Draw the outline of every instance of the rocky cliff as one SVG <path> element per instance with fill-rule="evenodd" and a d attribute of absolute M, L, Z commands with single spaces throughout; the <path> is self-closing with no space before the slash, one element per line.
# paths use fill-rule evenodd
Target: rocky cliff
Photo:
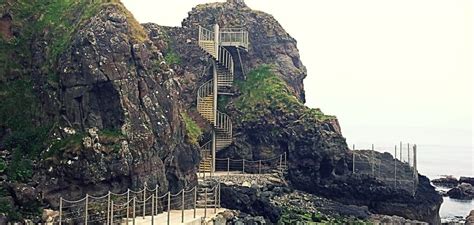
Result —
<path fill-rule="evenodd" d="M 409 193 L 402 190 L 395 190 L 376 180 L 366 177 L 353 176 L 349 168 L 352 163 L 352 157 L 341 131 L 337 118 L 323 114 L 319 109 L 310 109 L 304 105 L 304 94 L 302 80 L 306 75 L 305 69 L 300 60 L 296 42 L 271 15 L 251 9 L 244 4 L 229 1 L 225 3 L 210 3 L 196 6 L 182 22 L 182 27 L 164 27 L 154 24 L 145 25 L 156 45 L 163 44 L 166 48 L 165 55 L 173 55 L 180 60 L 174 66 L 179 75 L 183 85 L 182 99 L 188 102 L 188 111 L 195 112 L 195 93 L 200 84 L 211 76 L 207 57 L 197 46 L 197 31 L 199 25 L 210 28 L 217 23 L 221 27 L 245 27 L 249 32 L 250 46 L 248 51 L 233 51 L 237 66 L 236 71 L 238 76 L 233 96 L 219 99 L 219 107 L 233 118 L 235 136 L 233 145 L 218 153 L 218 157 L 244 158 L 250 160 L 256 160 L 274 157 L 287 152 L 289 163 L 288 179 L 295 188 L 334 199 L 348 204 L 365 205 L 374 213 L 403 216 L 412 219 L 435 223 L 439 222 L 438 211 L 441 200 L 427 180 L 421 177 L 419 196 L 414 197 Z M 192 113 L 197 121 L 201 120 L 196 113 Z M 339 194 L 333 194 L 333 190 Z M 206 130 L 206 126 L 201 127 Z"/>
<path fill-rule="evenodd" d="M 251 9 L 241 2 L 213 3 L 196 6 L 182 22 L 182 27 L 163 27 L 152 23 L 140 25 L 119 1 L 70 2 L 66 1 L 6 1 L 0 1 L 1 66 L 0 91 L 0 157 L 0 202 L 8 206 L 0 209 L 12 219 L 37 213 L 38 208 L 45 207 L 55 208 L 59 197 L 78 198 L 86 193 L 98 195 L 110 190 L 117 192 L 129 188 L 160 185 L 160 192 L 177 190 L 196 183 L 196 167 L 199 162 L 199 142 L 210 128 L 195 110 L 196 91 L 200 84 L 211 76 L 209 59 L 197 46 L 198 25 L 209 27 L 216 23 L 223 27 L 245 27 L 250 33 L 250 46 L 248 51 L 232 50 L 236 64 L 237 81 L 232 96 L 219 99 L 219 107 L 233 118 L 235 136 L 233 145 L 217 154 L 221 157 L 243 158 L 251 160 L 266 159 L 287 152 L 289 163 L 288 178 L 294 188 L 335 199 L 348 204 L 364 205 L 374 212 L 397 215 L 435 223 L 440 202 L 428 182 L 420 182 L 421 193 L 416 202 L 405 192 L 391 194 L 392 190 L 371 179 L 352 176 L 348 168 L 351 163 L 351 156 L 336 117 L 323 114 L 320 110 L 306 107 L 303 84 L 307 72 L 299 57 L 296 42 L 271 15 Z M 332 194 L 332 190 L 350 197 L 347 202 Z M 403 210 L 397 210 L 399 205 L 407 200 L 411 203 Z M 390 198 L 364 198 L 381 194 Z M 421 208 L 414 203 L 423 203 Z"/>
<path fill-rule="evenodd" d="M 176 75 L 169 67 L 159 48 L 150 41 L 141 26 L 119 1 L 99 2 L 33 1 L 30 5 L 22 1 L 2 1 L 0 15 L 4 18 L 11 18 L 11 36 L 2 29 L 1 51 L 2 66 L 1 87 L 2 107 L 0 127 L 0 149 L 3 153 L 0 163 L 1 182 L 0 212 L 7 213 L 12 220 L 22 215 L 35 215 L 40 207 L 56 207 L 60 196 L 70 199 L 80 198 L 87 193 L 95 195 L 103 194 L 110 190 L 118 192 L 130 188 L 140 188 L 146 184 L 151 187 L 158 185 L 161 192 L 177 190 L 196 183 L 196 166 L 199 161 L 198 146 L 188 138 L 187 126 L 182 117 L 188 113 L 182 108 Z"/>

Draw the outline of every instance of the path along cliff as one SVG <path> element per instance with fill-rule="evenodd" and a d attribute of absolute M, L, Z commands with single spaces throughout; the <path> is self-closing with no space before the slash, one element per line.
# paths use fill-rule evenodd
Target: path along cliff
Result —
<path fill-rule="evenodd" d="M 287 152 L 289 164 L 288 178 L 294 188 L 340 201 L 345 204 L 364 205 L 375 213 L 393 215 L 434 223 L 439 223 L 438 211 L 441 200 L 425 177 L 421 177 L 417 193 L 413 198 L 409 193 L 392 189 L 369 177 L 352 175 L 348 167 L 352 159 L 336 117 L 323 114 L 320 110 L 306 108 L 303 81 L 307 74 L 299 56 L 296 42 L 271 15 L 251 9 L 241 2 L 210 3 L 196 6 L 183 21 L 181 27 L 165 27 L 150 23 L 140 25 L 119 1 L 77 2 L 73 1 L 21 1 L 0 0 L 0 16 L 2 23 L 0 46 L 0 97 L 2 103 L 0 107 L 0 203 L 0 212 L 4 213 L 12 220 L 28 217 L 38 221 L 39 208 L 56 208 L 60 195 L 69 199 L 79 198 L 86 194 L 101 195 L 110 191 L 121 192 L 128 188 L 159 185 L 160 192 L 173 191 L 197 184 L 196 170 L 200 160 L 199 141 L 208 139 L 201 135 L 210 129 L 196 111 L 196 91 L 200 84 L 211 76 L 210 62 L 197 45 L 198 26 L 211 27 L 216 23 L 223 27 L 244 27 L 249 31 L 250 45 L 248 51 L 233 50 L 236 67 L 236 84 L 231 96 L 219 98 L 219 103 L 234 120 L 234 143 L 227 149 L 219 152 L 217 156 L 256 160 L 274 157 Z"/>

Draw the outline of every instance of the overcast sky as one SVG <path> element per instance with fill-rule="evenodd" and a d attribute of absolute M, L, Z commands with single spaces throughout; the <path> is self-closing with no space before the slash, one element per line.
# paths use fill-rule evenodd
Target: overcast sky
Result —
<path fill-rule="evenodd" d="M 272 14 L 297 41 L 302 60 L 308 70 L 308 76 L 305 81 L 307 106 L 321 108 L 325 113 L 336 115 L 339 119 L 343 133 L 349 144 L 355 143 L 359 146 L 367 146 L 371 143 L 389 146 L 401 140 L 412 143 L 467 147 L 472 149 L 473 78 L 472 57 L 472 0 L 294 0 L 290 1 L 276 0 L 247 0 L 246 3 L 252 8 Z M 140 22 L 154 22 L 162 25 L 179 26 L 182 20 L 195 4 L 212 1 L 200 0 L 122 0 Z"/>

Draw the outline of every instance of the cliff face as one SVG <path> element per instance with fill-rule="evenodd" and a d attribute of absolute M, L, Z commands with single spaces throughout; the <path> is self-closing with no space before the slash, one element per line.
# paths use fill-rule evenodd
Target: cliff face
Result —
<path fill-rule="evenodd" d="M 232 51 L 236 64 L 237 81 L 231 97 L 219 99 L 219 108 L 232 116 L 234 128 L 234 144 L 227 149 L 218 153 L 219 157 L 245 158 L 251 160 L 265 159 L 287 153 L 289 162 L 288 178 L 294 188 L 344 201 L 331 194 L 333 190 L 352 193 L 350 204 L 366 205 L 374 212 L 390 213 L 426 221 L 435 221 L 439 200 L 429 201 L 434 192 L 426 182 L 421 182 L 423 194 L 403 211 L 397 211 L 396 199 L 405 201 L 409 198 L 406 193 L 386 194 L 392 190 L 370 179 L 352 177 L 347 165 L 351 163 L 351 156 L 336 118 L 305 106 L 303 83 L 306 71 L 300 60 L 296 42 L 271 15 L 249 9 L 245 4 L 232 1 L 196 6 L 179 27 L 170 28 L 152 24 L 139 25 L 119 1 L 72 2 L 60 1 L 33 1 L 30 5 L 20 1 L 5 1 L 0 4 L 1 63 L 0 96 L 2 101 L 0 112 L 0 203 L 8 203 L 11 208 L 1 210 L 14 216 L 13 212 L 29 214 L 39 207 L 56 207 L 59 196 L 71 199 L 82 197 L 86 193 L 98 196 L 109 191 L 120 192 L 130 187 L 134 188 L 159 185 L 161 192 L 173 191 L 196 184 L 196 167 L 199 162 L 199 130 L 210 131 L 209 127 L 196 111 L 196 93 L 200 84 L 211 76 L 209 59 L 197 45 L 198 25 L 209 27 L 216 23 L 223 27 L 245 27 L 250 33 L 250 46 L 248 51 Z M 361 189 L 370 197 L 383 193 L 391 198 L 369 198 L 357 194 Z M 411 206 L 422 201 L 422 213 L 417 213 L 418 208 Z"/>
<path fill-rule="evenodd" d="M 318 109 L 310 109 L 304 105 L 304 94 L 302 80 L 306 75 L 304 67 L 301 63 L 295 41 L 284 30 L 272 16 L 251 9 L 244 5 L 229 1 L 225 3 L 216 3 L 200 5 L 194 8 L 179 28 L 161 27 L 155 24 L 146 24 L 145 26 L 156 45 L 162 44 L 165 48 L 164 55 L 177 55 L 180 60 L 173 66 L 180 76 L 183 86 L 182 95 L 195 119 L 199 121 L 200 117 L 195 111 L 196 89 L 211 76 L 209 71 L 210 65 L 206 55 L 197 47 L 198 25 L 210 28 L 216 23 L 221 27 L 245 27 L 249 32 L 250 44 L 249 51 L 232 52 L 237 65 L 236 71 L 237 75 L 236 87 L 232 97 L 219 99 L 219 109 L 232 116 L 234 128 L 234 143 L 228 148 L 217 153 L 219 158 L 227 157 L 254 160 L 271 158 L 287 152 L 289 163 L 288 178 L 294 188 L 328 197 L 348 204 L 365 205 L 374 213 L 382 213 L 435 223 L 439 222 L 438 212 L 441 199 L 427 182 L 420 183 L 420 195 L 415 198 L 411 197 L 410 193 L 390 188 L 381 183 L 366 177 L 354 177 L 349 169 L 352 159 L 336 117 L 325 115 Z M 336 196 L 345 196 L 346 191 L 351 198 L 347 201 Z M 331 194 L 333 189 L 338 195 Z M 163 37 L 168 40 L 162 43 Z"/>
<path fill-rule="evenodd" d="M 23 213 L 38 212 L 37 207 L 56 207 L 60 196 L 69 199 L 80 198 L 86 194 L 99 195 L 109 191 L 119 192 L 131 188 L 140 188 L 146 184 L 151 187 L 158 185 L 161 192 L 174 191 L 196 184 L 196 166 L 199 161 L 198 146 L 190 140 L 182 115 L 186 114 L 179 97 L 179 84 L 160 51 L 148 38 L 142 27 L 124 7 L 120 2 L 110 1 L 106 3 L 98 2 L 93 3 L 53 1 L 49 2 L 33 1 L 31 7 L 20 2 L 9 1 L 1 6 L 0 16 L 11 18 L 16 35 L 9 40 L 2 38 L 2 67 L 1 86 L 6 87 L 2 93 L 2 109 L 0 127 L 0 149 L 3 153 L 0 163 L 1 184 L 0 202 L 8 207 L 0 207 L 0 213 L 7 213 L 12 219 Z M 17 56 L 18 60 L 14 63 L 7 58 Z"/>

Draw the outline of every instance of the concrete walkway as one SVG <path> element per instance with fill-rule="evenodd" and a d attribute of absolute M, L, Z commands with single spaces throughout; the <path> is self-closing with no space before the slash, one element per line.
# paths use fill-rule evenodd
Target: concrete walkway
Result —
<path fill-rule="evenodd" d="M 206 220 L 210 220 L 215 217 L 219 213 L 225 211 L 227 209 L 221 208 L 216 209 L 212 208 L 207 208 L 207 213 L 205 209 L 200 208 L 196 210 L 196 217 L 194 217 L 194 209 L 189 209 L 184 211 L 184 223 L 182 223 L 182 210 L 172 210 L 170 213 L 170 220 L 169 225 L 201 225 L 201 218 L 205 218 L 204 217 L 206 213 Z M 135 225 L 148 225 L 152 224 L 157 225 L 168 225 L 168 213 L 164 212 L 153 217 L 149 216 L 144 217 L 135 217 Z M 121 225 L 133 225 L 133 219 L 128 219 L 128 224 L 125 218 Z"/>

